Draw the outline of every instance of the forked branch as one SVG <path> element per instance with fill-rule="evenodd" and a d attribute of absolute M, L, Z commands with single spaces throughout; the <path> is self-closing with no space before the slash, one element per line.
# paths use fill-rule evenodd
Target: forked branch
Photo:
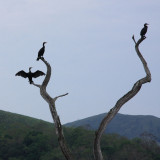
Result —
<path fill-rule="evenodd" d="M 139 46 L 141 42 L 146 38 L 144 37 L 140 38 L 137 43 L 135 40 L 134 36 L 134 34 L 132 38 L 135 44 L 135 48 L 136 52 L 142 63 L 145 71 L 146 75 L 145 77 L 139 80 L 135 83 L 130 91 L 118 100 L 114 107 L 109 111 L 101 122 L 99 127 L 95 134 L 94 145 L 94 156 L 95 160 L 103 160 L 103 156 L 101 151 L 100 142 L 102 135 L 104 132 L 106 128 L 109 123 L 114 117 L 118 112 L 123 105 L 124 104 L 136 95 L 140 90 L 142 85 L 146 83 L 151 81 L 151 74 L 147 65 L 147 63 L 143 57 L 139 50 Z"/>
<path fill-rule="evenodd" d="M 50 110 L 55 126 L 56 133 L 58 137 L 58 141 L 62 152 L 66 159 L 67 160 L 72 160 L 72 157 L 70 151 L 67 146 L 66 143 L 63 132 L 62 126 L 58 115 L 56 109 L 55 105 L 55 101 L 60 97 L 62 97 L 68 95 L 68 93 L 58 96 L 57 96 L 54 98 L 53 98 L 47 93 L 46 88 L 49 82 L 51 75 L 51 67 L 49 63 L 43 58 L 40 59 L 43 61 L 47 68 L 47 73 L 43 82 L 42 85 L 40 85 L 33 83 L 32 84 L 37 87 L 40 88 L 40 93 L 43 98 L 49 105 Z"/>

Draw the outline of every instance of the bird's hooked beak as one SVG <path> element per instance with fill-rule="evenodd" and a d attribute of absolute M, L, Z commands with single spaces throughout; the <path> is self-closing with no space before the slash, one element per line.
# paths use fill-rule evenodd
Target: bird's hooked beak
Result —
<path fill-rule="evenodd" d="M 150 24 L 146 23 L 144 25 L 146 26 Z"/>

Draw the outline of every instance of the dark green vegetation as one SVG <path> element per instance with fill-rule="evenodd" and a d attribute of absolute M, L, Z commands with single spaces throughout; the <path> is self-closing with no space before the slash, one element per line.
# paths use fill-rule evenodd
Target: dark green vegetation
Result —
<path fill-rule="evenodd" d="M 129 115 L 117 114 L 108 126 L 105 132 L 106 133 L 115 133 L 126 137 L 130 139 L 132 138 L 139 137 L 144 133 L 149 133 L 155 136 L 157 141 L 159 141 L 160 143 L 160 118 L 158 118 L 153 116 L 149 116 L 135 115 L 137 116 Z M 77 127 L 81 126 L 83 127 L 90 130 L 96 130 L 98 127 L 102 119 L 105 115 L 105 114 L 106 113 L 90 117 L 80 120 L 69 123 L 64 126 Z"/>
<path fill-rule="evenodd" d="M 64 160 L 63 156 L 58 146 L 57 138 L 54 129 L 53 124 L 32 118 L 16 114 L 0 111 L 0 160 Z M 103 136 L 102 141 L 102 149 L 104 156 L 105 160 L 160 160 L 160 149 L 152 139 L 145 136 L 143 140 L 138 139 L 128 140 L 127 138 L 112 134 Z M 82 128 L 78 127 L 79 128 L 64 128 L 64 133 L 68 144 L 74 156 L 74 160 L 93 160 L 92 147 L 93 146 L 94 132 L 86 130 Z"/>

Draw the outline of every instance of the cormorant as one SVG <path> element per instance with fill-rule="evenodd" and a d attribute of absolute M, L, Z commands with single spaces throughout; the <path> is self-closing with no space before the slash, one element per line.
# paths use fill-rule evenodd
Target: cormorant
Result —
<path fill-rule="evenodd" d="M 43 47 L 39 50 L 38 54 L 37 61 L 41 58 L 42 58 L 45 51 L 45 43 L 46 43 L 48 42 L 43 42 Z"/>
<path fill-rule="evenodd" d="M 40 76 L 45 75 L 46 74 L 41 71 L 37 70 L 36 72 L 32 73 L 31 70 L 32 67 L 29 67 L 29 71 L 27 74 L 26 72 L 22 70 L 15 74 L 15 76 L 20 76 L 24 78 L 28 78 L 31 85 L 33 83 L 32 78 L 36 78 Z"/>
<path fill-rule="evenodd" d="M 145 35 L 147 31 L 148 27 L 149 26 L 146 26 L 150 24 L 145 23 L 143 28 L 142 29 L 140 33 L 141 37 L 141 38 L 145 38 Z"/>

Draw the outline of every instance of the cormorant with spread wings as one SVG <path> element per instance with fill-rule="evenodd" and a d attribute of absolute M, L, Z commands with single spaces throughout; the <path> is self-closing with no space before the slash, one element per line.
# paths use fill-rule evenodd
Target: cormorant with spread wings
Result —
<path fill-rule="evenodd" d="M 27 74 L 26 72 L 22 70 L 15 74 L 15 76 L 20 76 L 24 78 L 28 78 L 31 85 L 33 83 L 32 78 L 37 78 L 37 77 L 45 75 L 45 73 L 42 73 L 44 72 L 38 70 L 35 72 L 31 72 L 31 68 L 33 67 L 29 67 L 29 71 Z"/>

